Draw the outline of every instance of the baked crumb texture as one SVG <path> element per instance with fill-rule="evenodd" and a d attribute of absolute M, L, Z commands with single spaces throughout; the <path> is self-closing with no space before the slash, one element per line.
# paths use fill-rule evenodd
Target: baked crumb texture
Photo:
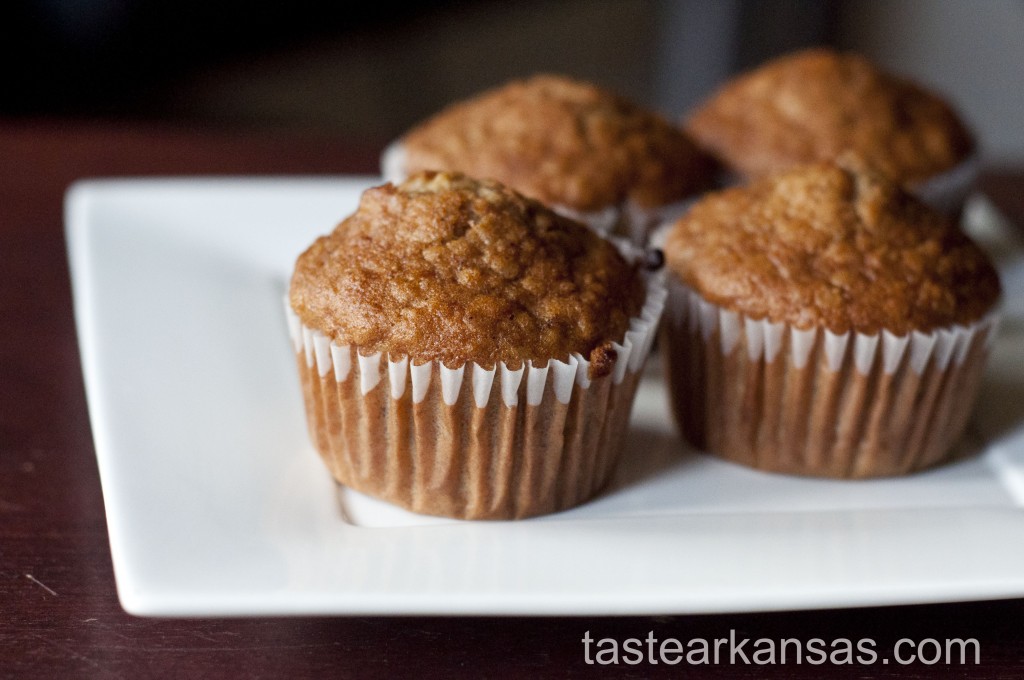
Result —
<path fill-rule="evenodd" d="M 621 339 L 644 302 L 645 284 L 635 265 L 626 262 L 615 246 L 576 223 L 495 182 L 474 180 L 460 174 L 426 172 L 414 176 L 400 186 L 386 185 L 365 191 L 357 211 L 299 257 L 292 280 L 290 302 L 304 325 L 320 331 L 339 344 L 353 344 L 368 353 L 381 351 L 420 362 L 438 360 L 453 368 L 470 361 L 490 367 L 501 361 L 516 368 L 528 361 L 544 363 L 550 358 L 565 360 L 574 352 L 593 359 L 592 371 L 608 371 L 607 344 Z"/>
<path fill-rule="evenodd" d="M 735 462 L 775 472 L 845 478 L 900 475 L 951 460 L 971 412 L 997 323 L 995 308 L 1000 289 L 996 273 L 983 253 L 964 235 L 885 178 L 827 163 L 803 167 L 706 198 L 675 226 L 666 243 L 666 256 L 672 273 L 662 347 L 675 415 L 686 438 L 696 446 Z"/>
<path fill-rule="evenodd" d="M 299 257 L 293 278 L 288 312 L 311 438 L 338 482 L 416 512 L 467 519 L 513 519 L 559 511 L 584 502 L 605 486 L 617 464 L 641 370 L 657 328 L 666 293 L 659 276 L 643 274 L 612 245 L 589 230 L 496 183 L 469 179 L 462 174 L 420 173 L 398 187 L 388 185 L 366 191 L 358 211 Z"/>
<path fill-rule="evenodd" d="M 407 173 L 423 170 L 459 170 L 476 177 L 495 179 L 547 204 L 562 206 L 583 212 L 592 212 L 628 201 L 642 208 L 652 208 L 677 201 L 709 187 L 712 169 L 709 161 L 686 134 L 663 118 L 592 84 L 554 75 L 538 75 L 525 80 L 518 80 L 450 106 L 402 137 Z"/>
<path fill-rule="evenodd" d="M 822 163 L 799 168 L 705 197 L 674 225 L 664 245 L 668 266 L 680 279 L 708 301 L 751 318 L 791 324 L 799 328 L 824 327 L 838 334 L 849 330 L 871 334 L 883 329 L 898 335 L 975 322 L 991 309 L 1001 293 L 997 273 L 985 253 L 952 223 L 879 174 L 831 163 Z"/>
<path fill-rule="evenodd" d="M 910 186 L 953 168 L 970 156 L 975 146 L 971 134 L 951 106 L 938 95 L 904 78 L 885 72 L 860 55 L 813 48 L 779 58 L 726 83 L 692 114 L 684 125 L 696 141 L 730 169 L 746 177 L 757 177 L 801 164 L 833 159 L 850 150 L 897 181 Z"/>

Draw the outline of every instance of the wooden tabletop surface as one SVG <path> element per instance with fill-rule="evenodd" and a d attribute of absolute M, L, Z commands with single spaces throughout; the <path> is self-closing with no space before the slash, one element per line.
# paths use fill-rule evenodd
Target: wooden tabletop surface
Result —
<path fill-rule="evenodd" d="M 124 614 L 116 597 L 103 506 L 77 350 L 62 224 L 62 197 L 68 184 L 79 177 L 153 175 L 374 173 L 378 148 L 332 140 L 104 124 L 0 122 L 0 465 L 0 678 L 287 677 L 588 677 L 599 671 L 612 676 L 763 677 L 1024 677 L 1024 600 L 800 612 L 688 616 L 552 618 L 376 617 L 210 619 L 141 619 Z M 912 664 L 764 666 L 727 664 L 698 666 L 587 666 L 581 640 L 588 631 L 593 638 L 678 638 L 765 637 L 833 640 L 871 638 L 882 651 L 902 639 L 975 638 L 981 649 L 981 665 Z M 1017 224 L 1024 224 L 1024 169 L 986 171 L 981 186 Z"/>

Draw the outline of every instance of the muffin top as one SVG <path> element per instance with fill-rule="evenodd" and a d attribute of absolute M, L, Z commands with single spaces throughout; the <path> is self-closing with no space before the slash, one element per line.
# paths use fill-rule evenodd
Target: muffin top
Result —
<path fill-rule="evenodd" d="M 900 336 L 914 330 L 925 332 L 955 324 L 969 324 L 983 317 L 1001 294 L 997 274 L 985 254 L 957 228 L 888 179 L 874 173 L 829 162 L 806 166 L 705 197 L 672 227 L 664 246 L 669 269 L 708 301 L 753 318 L 788 323 L 800 328 L 823 326 L 839 334 L 850 329 L 870 335 L 884 328 Z"/>
<path fill-rule="evenodd" d="M 688 119 L 686 127 L 696 140 L 729 168 L 751 178 L 802 164 L 833 159 L 847 149 L 899 182 L 911 186 L 951 168 L 968 158 L 975 146 L 967 129 L 945 100 L 913 83 L 882 71 L 862 56 L 823 49 L 812 49 L 778 58 L 725 84 Z"/>
<path fill-rule="evenodd" d="M 580 211 L 594 211 L 629 199 L 641 207 L 655 207 L 683 198 L 709 186 L 711 163 L 685 134 L 664 119 L 594 85 L 554 75 L 538 75 L 526 80 L 515 81 L 466 101 L 456 103 L 407 133 L 402 139 L 408 173 L 424 170 L 458 170 L 476 177 L 492 178 L 547 204 L 565 206 Z"/>
<path fill-rule="evenodd" d="M 478 181 L 457 173 L 422 172 L 398 186 L 388 184 L 365 191 L 356 212 L 299 256 L 291 283 L 290 304 L 303 323 L 341 344 L 356 344 L 364 354 L 380 351 L 422 362 L 439 359 L 451 369 L 470 361 L 489 367 L 500 361 L 516 369 L 526 360 L 566 359 L 575 351 L 591 359 L 591 376 L 606 375 L 616 360 L 610 341 L 620 341 L 644 300 L 646 287 L 636 267 L 625 260 L 613 245 L 582 226 L 493 181 Z"/>

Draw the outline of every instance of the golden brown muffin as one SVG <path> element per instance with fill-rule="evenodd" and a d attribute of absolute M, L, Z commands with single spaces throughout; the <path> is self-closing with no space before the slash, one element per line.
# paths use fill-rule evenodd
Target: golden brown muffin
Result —
<path fill-rule="evenodd" d="M 853 171 L 828 162 L 795 170 L 705 197 L 670 231 L 665 248 L 667 263 L 686 285 L 710 302 L 753 318 L 788 323 L 800 328 L 824 327 L 838 334 L 851 330 L 871 334 L 883 329 L 899 335 L 977 321 L 992 307 L 1000 292 L 997 274 L 985 254 L 950 222 L 892 183 L 875 174 Z"/>
<path fill-rule="evenodd" d="M 674 225 L 664 245 L 671 278 L 664 353 L 676 416 L 687 438 L 695 445 L 733 461 L 772 471 L 835 477 L 866 477 L 901 474 L 947 460 L 971 412 L 995 324 L 994 309 L 1001 291 L 997 273 L 983 252 L 952 224 L 884 177 L 830 163 L 805 166 L 705 197 Z"/>
<path fill-rule="evenodd" d="M 334 232 L 317 240 L 298 260 L 292 280 L 291 302 L 301 321 L 341 344 L 356 344 L 367 352 L 381 351 L 422 361 L 440 360 L 452 368 L 469 361 L 489 366 L 501 361 L 518 367 L 525 360 L 565 359 L 574 352 L 588 356 L 625 333 L 630 318 L 639 312 L 646 291 L 635 266 L 628 264 L 615 247 L 586 228 L 497 183 L 472 180 L 463 175 L 429 172 L 416 175 L 398 187 L 388 184 L 364 192 L 358 211 L 339 225 Z"/>
<path fill-rule="evenodd" d="M 617 462 L 637 384 L 664 301 L 664 287 L 590 230 L 493 181 L 477 181 L 460 174 L 424 172 L 397 186 L 387 185 L 365 191 L 357 211 L 299 257 L 292 279 L 288 311 L 311 437 L 337 482 L 417 512 L 469 519 L 512 519 L 562 510 L 589 499 L 607 482 Z"/>
<path fill-rule="evenodd" d="M 425 169 L 458 170 L 477 177 L 492 178 L 549 205 L 562 206 L 581 212 L 592 212 L 629 201 L 642 208 L 653 208 L 691 196 L 709 185 L 711 167 L 688 136 L 659 116 L 594 85 L 555 75 L 539 75 L 513 82 L 453 105 L 407 133 L 401 140 L 405 154 L 404 171 L 410 173 Z"/>
<path fill-rule="evenodd" d="M 870 165 L 909 187 L 954 168 L 972 154 L 975 143 L 963 122 L 942 98 L 912 82 L 883 71 L 862 56 L 825 49 L 811 49 L 777 58 L 726 83 L 692 114 L 685 126 L 697 142 L 732 170 L 749 179 L 810 162 L 836 159 L 843 151 L 853 151 Z"/>

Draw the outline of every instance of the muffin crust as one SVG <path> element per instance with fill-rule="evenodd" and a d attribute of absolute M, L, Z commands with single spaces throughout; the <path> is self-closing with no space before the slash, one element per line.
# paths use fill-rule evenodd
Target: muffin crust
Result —
<path fill-rule="evenodd" d="M 493 181 L 476 181 L 458 173 L 423 172 L 396 186 L 388 184 L 365 191 L 358 209 L 329 235 L 320 238 L 298 258 L 290 289 L 291 306 L 305 326 L 319 330 L 339 344 L 354 344 L 364 352 L 384 351 L 395 357 L 408 356 L 416 363 L 439 359 L 451 369 L 470 361 L 489 367 L 500 361 L 516 369 L 526 360 L 566 359 L 574 351 L 590 358 L 592 376 L 606 375 L 616 359 L 610 342 L 620 340 L 643 303 L 646 288 L 635 266 L 626 262 L 614 246 L 580 225 Z"/>
<path fill-rule="evenodd" d="M 665 243 L 666 258 L 671 271 L 708 301 L 753 318 L 789 323 L 802 329 L 821 325 L 839 334 L 848 330 L 869 334 L 885 329 L 899 335 L 977 321 L 991 309 L 1001 293 L 998 277 L 987 257 L 968 237 L 895 184 L 875 173 L 823 163 L 802 167 L 740 187 L 708 195 L 674 225 Z"/>
<path fill-rule="evenodd" d="M 554 75 L 538 75 L 526 80 L 516 81 L 453 105 L 409 132 L 402 141 L 406 154 L 406 170 L 410 173 L 422 170 L 458 170 L 476 177 L 495 179 L 549 205 L 560 205 L 582 211 L 593 211 L 628 200 L 646 208 L 667 204 L 706 188 L 710 177 L 710 162 L 684 133 L 664 119 L 594 85 Z"/>
<path fill-rule="evenodd" d="M 778 58 L 727 83 L 696 111 L 685 124 L 695 139 L 729 168 L 751 178 L 803 164 L 833 159 L 848 149 L 900 183 L 911 186 L 956 166 L 972 153 L 974 144 L 969 131 L 944 100 L 914 83 L 885 72 L 861 56 L 822 49 L 812 49 Z"/>

